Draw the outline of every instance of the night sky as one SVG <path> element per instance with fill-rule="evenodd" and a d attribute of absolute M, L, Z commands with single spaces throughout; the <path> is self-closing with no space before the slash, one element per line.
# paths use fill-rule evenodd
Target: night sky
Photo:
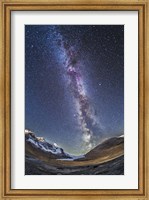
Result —
<path fill-rule="evenodd" d="M 124 134 L 124 25 L 26 25 L 25 28 L 25 127 L 35 132 L 37 136 L 45 137 L 45 139 L 51 143 L 56 143 L 69 153 L 78 155 L 88 151 L 98 144 L 104 139 L 110 137 Z"/>

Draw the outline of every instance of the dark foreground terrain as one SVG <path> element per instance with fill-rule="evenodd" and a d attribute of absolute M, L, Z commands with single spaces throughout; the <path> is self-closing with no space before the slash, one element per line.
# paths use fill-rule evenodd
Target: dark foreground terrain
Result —
<path fill-rule="evenodd" d="M 71 166 L 67 167 L 61 166 L 51 166 L 39 160 L 31 158 L 27 158 L 26 156 L 25 170 L 25 174 L 28 175 L 123 175 L 124 173 L 124 156 L 121 156 L 117 158 L 112 160 L 113 161 L 106 162 L 102 164 L 95 165 L 77 166 Z"/>
<path fill-rule="evenodd" d="M 40 137 L 36 137 L 35 134 L 29 131 L 26 131 L 25 136 L 25 175 L 124 175 L 124 136 L 110 138 L 106 140 L 97 146 L 85 155 L 79 156 L 73 156 L 68 154 L 61 148 L 54 144 L 48 143 L 44 138 Z"/>

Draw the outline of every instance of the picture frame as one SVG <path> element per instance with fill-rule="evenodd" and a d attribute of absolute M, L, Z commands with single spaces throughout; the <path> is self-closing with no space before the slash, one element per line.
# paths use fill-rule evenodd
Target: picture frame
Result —
<path fill-rule="evenodd" d="M 36 0 L 38 1 L 30 0 L 6 0 L 8 1 L 2 0 L 0 4 L 1 8 L 0 45 L 0 61 L 1 59 L 0 76 L 1 89 L 0 98 L 1 105 L 0 120 L 0 127 L 1 131 L 0 138 L 0 153 L 1 157 L 0 162 L 1 173 L 0 171 L 1 179 L 0 190 L 1 194 L 0 198 L 3 199 L 73 199 L 114 199 L 140 199 L 144 200 L 149 198 L 148 191 L 149 170 L 148 155 L 149 151 L 148 120 L 148 82 L 149 77 L 148 64 L 148 54 L 149 48 L 148 33 L 148 1 L 113 1 L 115 2 L 93 0 L 92 2 L 86 1 L 58 1 Z M 138 131 L 139 145 L 139 163 L 138 161 L 139 169 L 138 175 L 139 189 L 99 189 L 100 190 L 92 189 L 87 190 L 75 189 L 66 190 L 58 189 L 54 190 L 34 189 L 29 190 L 27 189 L 11 189 L 11 116 L 11 45 L 11 11 L 46 11 L 48 10 L 52 11 L 76 11 L 80 10 L 91 11 L 138 11 L 139 20 L 138 21 L 139 29 L 138 33 L 139 37 L 138 45 L 139 43 L 139 58 L 138 62 L 139 66 L 139 85 L 138 89 L 139 93 L 139 126 Z"/>

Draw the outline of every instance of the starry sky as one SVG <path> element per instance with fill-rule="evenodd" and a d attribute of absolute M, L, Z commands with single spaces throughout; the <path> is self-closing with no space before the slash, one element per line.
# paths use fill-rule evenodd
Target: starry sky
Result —
<path fill-rule="evenodd" d="M 56 143 L 63 148 L 66 152 L 77 155 L 87 152 L 96 146 L 106 138 L 124 134 L 124 25 L 26 25 L 25 28 L 25 127 L 35 132 L 37 136 L 45 137 L 45 139 L 51 143 Z"/>

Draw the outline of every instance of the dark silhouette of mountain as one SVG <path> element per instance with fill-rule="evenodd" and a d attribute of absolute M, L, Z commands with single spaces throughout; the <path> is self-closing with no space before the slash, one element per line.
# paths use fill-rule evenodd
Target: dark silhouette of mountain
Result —
<path fill-rule="evenodd" d="M 124 154 L 124 137 L 122 136 L 118 136 L 120 137 L 115 137 L 107 139 L 103 142 L 90 151 L 86 154 L 85 153 L 85 157 L 78 160 L 92 160 L 106 157 L 106 160 L 116 157 L 117 157 Z"/>

